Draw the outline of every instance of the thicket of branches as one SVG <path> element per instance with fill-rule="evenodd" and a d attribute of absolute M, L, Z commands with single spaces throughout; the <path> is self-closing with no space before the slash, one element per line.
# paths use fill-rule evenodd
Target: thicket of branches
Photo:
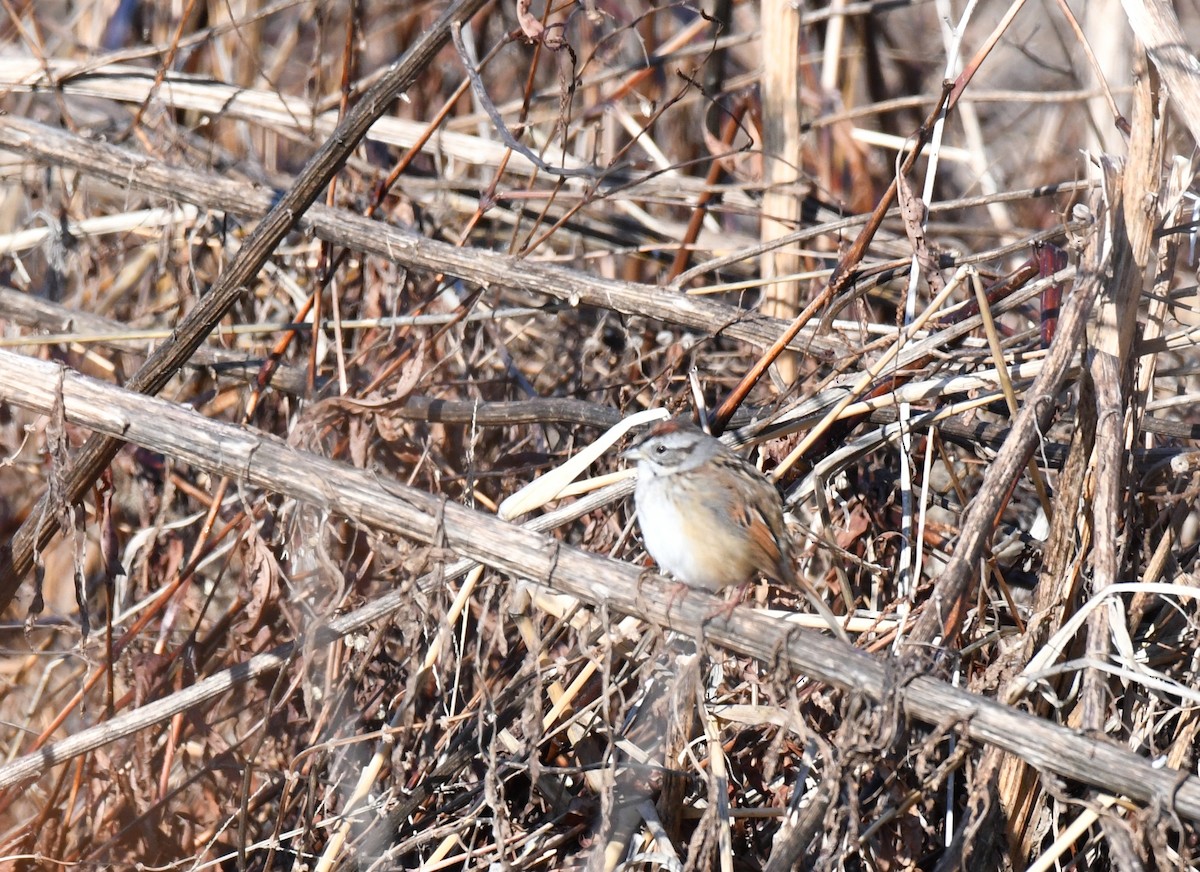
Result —
<path fill-rule="evenodd" d="M 1196 780 L 1196 512 L 1194 152 L 1200 115 L 1195 12 L 1152 2 L 962 4 L 890 2 L 538 3 L 474 0 L 446 4 L 283 0 L 273 3 L 10 3 L 0 24 L 0 440 L 0 646 L 0 863 L 16 868 L 809 869 L 1176 869 L 1195 863 L 1200 784 Z M 511 495 L 565 465 L 632 415 L 657 408 L 701 420 L 745 450 L 777 481 L 788 507 L 798 571 L 842 618 L 858 652 L 828 638 L 800 594 L 764 584 L 732 616 L 710 618 L 719 602 L 656 578 L 640 543 L 616 436 L 565 481 Z"/>

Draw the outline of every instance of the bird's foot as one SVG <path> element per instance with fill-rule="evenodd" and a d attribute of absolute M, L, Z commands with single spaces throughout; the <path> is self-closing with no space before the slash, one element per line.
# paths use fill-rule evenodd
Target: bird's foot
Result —
<path fill-rule="evenodd" d="M 753 581 L 736 585 L 732 594 L 725 603 L 716 609 L 705 618 L 703 623 L 706 624 L 718 618 L 727 621 L 731 618 L 734 611 L 745 599 L 748 592 L 753 585 Z"/>

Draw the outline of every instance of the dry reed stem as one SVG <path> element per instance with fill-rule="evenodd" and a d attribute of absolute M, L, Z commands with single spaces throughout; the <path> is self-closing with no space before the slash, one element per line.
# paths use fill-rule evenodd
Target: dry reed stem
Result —
<path fill-rule="evenodd" d="M 811 634 L 796 639 L 753 613 L 712 620 L 714 599 L 691 594 L 678 604 L 667 594 L 669 583 L 650 584 L 629 567 L 526 534 L 499 521 L 447 504 L 400 485 L 379 488 L 365 476 L 314 456 L 306 458 L 250 431 L 213 423 L 163 402 L 109 387 L 0 351 L 0 360 L 13 383 L 0 394 L 8 401 L 49 413 L 59 404 L 69 421 L 114 434 L 256 486 L 269 482 L 293 496 L 361 522 L 430 543 L 444 541 L 456 551 L 519 577 L 527 577 L 598 605 L 603 603 L 698 638 L 706 637 L 730 649 L 768 660 L 784 655 L 804 673 L 842 687 L 854 687 L 878 699 L 884 692 L 882 669 L 843 644 Z M 1200 783 L 1174 781 L 1108 746 L 1080 739 L 1060 728 L 1027 722 L 1016 712 L 955 691 L 934 679 L 910 678 L 904 706 L 910 714 L 936 722 L 947 715 L 960 720 L 967 734 L 1001 745 L 1042 766 L 1089 782 L 1096 778 L 1087 769 L 1131 767 L 1138 776 L 1121 777 L 1122 792 L 1145 799 L 1172 782 L 1179 811 L 1200 820 Z M 0 787 L 9 786 L 44 767 L 125 735 L 111 726 L 84 740 L 70 741 L 0 769 Z M 201 694 L 184 692 L 182 701 L 125 719 L 136 728 L 222 693 L 230 684 L 228 678 Z M 281 666 L 287 656 L 282 649 L 232 670 L 233 681 L 243 681 Z M 369 612 L 330 623 L 330 633 L 346 633 L 386 614 L 396 604 L 379 600 Z M 296 474 L 305 468 L 322 470 L 317 478 Z M 756 633 L 747 631 L 746 623 L 762 628 Z"/>

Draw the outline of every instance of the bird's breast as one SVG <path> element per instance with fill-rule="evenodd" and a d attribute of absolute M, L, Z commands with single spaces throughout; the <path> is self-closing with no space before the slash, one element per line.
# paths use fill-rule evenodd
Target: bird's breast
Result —
<path fill-rule="evenodd" d="M 703 499 L 680 498 L 679 489 L 662 476 L 639 478 L 635 499 L 639 523 L 646 549 L 662 570 L 688 585 L 713 591 L 745 581 L 754 571 L 745 539 L 729 520 L 716 517 L 711 506 Z"/>

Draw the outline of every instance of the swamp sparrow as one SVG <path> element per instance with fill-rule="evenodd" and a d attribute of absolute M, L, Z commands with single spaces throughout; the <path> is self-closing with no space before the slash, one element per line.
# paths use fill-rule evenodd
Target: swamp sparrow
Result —
<path fill-rule="evenodd" d="M 788 540 L 779 492 L 759 471 L 719 440 L 686 423 L 671 419 L 655 426 L 623 456 L 638 461 L 638 480 L 634 497 L 645 548 L 661 568 L 685 584 L 713 592 L 748 581 L 758 574 L 801 590 L 841 639 L 849 641 L 835 616 L 804 580 L 797 577 L 789 558 Z"/>

